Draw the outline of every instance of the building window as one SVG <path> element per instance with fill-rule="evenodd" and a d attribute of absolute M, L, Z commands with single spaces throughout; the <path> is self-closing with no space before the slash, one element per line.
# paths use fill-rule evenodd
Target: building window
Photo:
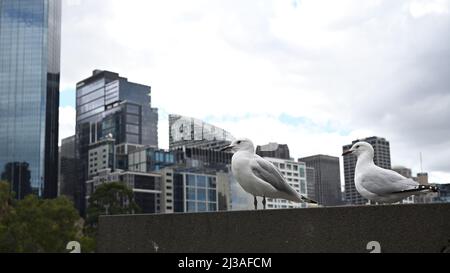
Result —
<path fill-rule="evenodd" d="M 186 183 L 188 186 L 192 186 L 195 187 L 195 176 L 193 175 L 187 175 L 186 178 L 187 179 Z"/>
<path fill-rule="evenodd" d="M 205 212 L 207 211 L 206 204 L 205 202 L 197 202 L 197 211 L 200 212 Z"/>
<path fill-rule="evenodd" d="M 187 188 L 187 199 L 190 200 L 196 200 L 196 197 L 195 192 L 196 194 L 195 188 Z"/>
<path fill-rule="evenodd" d="M 304 178 L 305 176 L 305 169 L 304 168 L 300 168 L 300 177 Z"/>
<path fill-rule="evenodd" d="M 204 176 L 197 176 L 197 187 L 201 187 L 205 188 L 206 186 L 206 177 Z"/>
<path fill-rule="evenodd" d="M 216 203 L 208 203 L 209 212 L 210 211 L 217 211 L 217 207 Z"/>
<path fill-rule="evenodd" d="M 208 184 L 209 188 L 216 188 L 216 178 L 214 177 L 208 177 Z"/>
<path fill-rule="evenodd" d="M 198 188 L 197 191 L 197 200 L 204 201 L 206 201 L 206 189 Z"/>
<path fill-rule="evenodd" d="M 208 201 L 215 202 L 217 201 L 217 195 L 216 190 L 212 189 L 209 189 L 208 192 Z"/>
<path fill-rule="evenodd" d="M 188 203 L 187 201 L 187 212 L 195 212 L 196 210 L 196 203 L 194 202 L 189 201 Z"/>

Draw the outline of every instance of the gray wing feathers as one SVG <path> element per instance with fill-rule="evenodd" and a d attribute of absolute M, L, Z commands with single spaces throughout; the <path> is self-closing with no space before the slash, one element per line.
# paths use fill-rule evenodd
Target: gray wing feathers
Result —
<path fill-rule="evenodd" d="M 271 163 L 261 158 L 256 157 L 254 161 L 256 164 L 252 164 L 251 169 L 254 175 L 268 183 L 278 190 L 289 194 L 293 194 L 298 196 L 297 192 L 289 186 L 282 175 L 276 167 Z"/>

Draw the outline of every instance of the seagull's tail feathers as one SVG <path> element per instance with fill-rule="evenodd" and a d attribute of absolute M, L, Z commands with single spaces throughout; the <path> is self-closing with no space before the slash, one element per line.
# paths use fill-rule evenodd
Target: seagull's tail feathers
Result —
<path fill-rule="evenodd" d="M 302 195 L 300 195 L 300 197 L 301 201 L 309 204 L 313 204 L 318 205 L 318 202 L 312 199 L 306 197 Z"/>
<path fill-rule="evenodd" d="M 439 188 L 437 186 L 429 185 L 418 185 L 416 188 L 408 190 L 398 192 L 394 192 L 394 194 L 407 193 L 415 193 L 419 194 L 420 193 L 435 192 L 439 192 Z"/>

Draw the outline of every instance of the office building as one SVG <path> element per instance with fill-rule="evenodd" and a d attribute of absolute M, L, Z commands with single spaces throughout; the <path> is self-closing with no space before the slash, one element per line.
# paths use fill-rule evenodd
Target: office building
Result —
<path fill-rule="evenodd" d="M 173 151 L 166 151 L 161 149 L 157 149 L 152 147 L 142 147 L 144 148 L 137 149 L 129 153 L 128 154 L 128 170 L 138 172 L 155 172 L 170 166 L 175 165 L 175 156 Z"/>
<path fill-rule="evenodd" d="M 423 173 L 417 173 L 417 177 L 414 179 L 421 185 L 429 185 L 428 177 L 428 173 L 421 172 Z"/>
<path fill-rule="evenodd" d="M 297 161 L 275 158 L 264 158 L 275 165 L 279 170 L 286 180 L 287 183 L 296 191 L 300 194 L 304 196 L 308 197 L 306 175 L 306 166 L 304 162 L 295 162 Z M 288 201 L 289 200 L 279 199 L 267 198 L 267 202 L 266 209 L 276 209 L 295 208 L 306 207 L 306 203 L 296 203 Z"/>
<path fill-rule="evenodd" d="M 168 167 L 160 170 L 162 180 L 161 209 L 162 213 L 202 212 L 225 211 L 230 210 L 231 205 L 228 173 L 223 172 L 211 173 L 193 172 L 190 170 L 177 169 L 173 167 Z"/>
<path fill-rule="evenodd" d="M 89 152 L 91 145 L 110 137 L 115 140 L 115 145 L 119 145 L 125 143 L 132 145 L 137 145 L 158 147 L 158 135 L 157 130 L 158 116 L 157 109 L 151 107 L 151 87 L 131 82 L 124 78 L 113 72 L 98 70 L 94 70 L 92 76 L 78 83 L 76 87 L 76 124 L 77 168 L 79 175 L 79 187 L 81 187 L 81 192 L 85 192 L 85 182 L 89 180 Z M 84 216 L 84 197 L 83 200 L 78 200 L 81 206 L 80 211 Z M 122 153 L 121 161 L 126 161 L 127 156 Z"/>
<path fill-rule="evenodd" d="M 217 180 L 217 176 L 208 174 L 178 171 L 177 171 L 174 173 L 173 186 L 173 194 L 174 212 L 211 212 L 218 211 L 219 206 Z"/>
<path fill-rule="evenodd" d="M 298 159 L 301 162 L 305 162 L 306 166 L 314 168 L 315 174 L 315 194 L 316 200 L 320 205 L 327 206 L 334 206 L 341 205 L 341 190 L 340 169 L 340 165 L 339 158 L 326 155 L 316 155 L 314 156 L 306 157 Z"/>
<path fill-rule="evenodd" d="M 316 185 L 315 173 L 315 169 L 307 166 L 306 169 L 307 190 L 307 193 L 308 197 L 314 200 L 316 200 L 318 199 L 316 193 L 316 188 L 315 183 Z"/>
<path fill-rule="evenodd" d="M 120 171 L 112 172 L 107 169 L 100 172 L 90 180 L 86 181 L 86 207 L 88 206 L 89 198 L 101 184 L 116 182 L 122 183 L 133 191 L 134 200 L 141 210 L 140 213 L 150 214 L 154 213 L 158 213 L 162 210 L 160 206 L 161 200 L 161 175 L 157 173 L 142 173 L 118 170 Z"/>
<path fill-rule="evenodd" d="M 345 198 L 347 203 L 353 205 L 364 204 L 368 203 L 368 200 L 362 197 L 357 191 L 355 186 L 354 177 L 355 170 L 357 159 L 355 155 L 352 154 L 344 156 L 344 166 L 345 188 Z M 360 140 L 355 140 L 351 144 L 343 146 L 343 151 L 347 151 L 355 144 L 360 141 L 364 141 L 370 143 L 374 149 L 374 163 L 379 167 L 387 169 L 391 169 L 390 147 L 390 143 L 386 139 L 378 137 L 370 137 Z"/>
<path fill-rule="evenodd" d="M 182 165 L 188 168 L 199 169 L 203 170 L 207 169 L 217 171 L 221 171 L 228 172 L 228 165 L 230 165 L 233 154 L 228 152 L 224 152 L 206 148 L 197 148 L 193 147 L 189 148 L 183 147 L 172 150 L 175 156 L 175 161 L 178 165 Z"/>
<path fill-rule="evenodd" d="M 61 1 L 55 0 L 0 0 L 0 158 L 0 169 L 1 179 L 11 182 L 11 189 L 15 191 L 17 199 L 22 199 L 28 194 L 32 193 L 45 198 L 53 198 L 57 196 L 58 156 L 58 130 L 61 34 Z"/>
<path fill-rule="evenodd" d="M 257 146 L 256 150 L 256 154 L 257 154 L 262 157 L 266 157 L 283 159 L 290 160 L 290 154 L 288 145 L 284 144 L 272 143 L 268 143 L 270 144 L 259 146 Z"/>
<path fill-rule="evenodd" d="M 60 151 L 59 176 L 59 196 L 65 196 L 72 200 L 75 200 L 74 196 L 79 196 L 81 192 L 76 192 L 77 175 L 76 164 L 76 159 L 75 157 L 76 153 L 75 136 L 62 139 Z"/>
<path fill-rule="evenodd" d="M 178 115 L 169 115 L 169 147 L 171 150 L 185 147 L 189 148 L 192 147 L 207 149 L 219 150 L 228 145 L 234 140 L 234 137 L 228 132 L 220 128 L 197 119 Z"/>

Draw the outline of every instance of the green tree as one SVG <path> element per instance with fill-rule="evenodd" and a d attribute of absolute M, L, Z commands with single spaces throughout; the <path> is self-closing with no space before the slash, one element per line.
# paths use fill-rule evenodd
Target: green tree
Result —
<path fill-rule="evenodd" d="M 134 198 L 133 191 L 123 183 L 117 182 L 113 182 L 111 183 L 107 183 L 100 185 L 90 197 L 89 200 L 89 204 L 87 212 L 87 223 L 89 227 L 88 233 L 95 233 L 98 225 L 98 220 L 101 215 L 118 215 L 139 213 L 140 209 L 139 206 L 135 203 Z"/>
<path fill-rule="evenodd" d="M 2 212 L 0 219 L 0 252 L 33 253 L 40 253 L 44 252 L 55 253 L 67 252 L 66 247 L 67 243 L 71 241 L 77 241 L 81 243 L 82 248 L 82 252 L 93 252 L 95 245 L 93 239 L 85 236 L 82 231 L 84 223 L 70 200 L 65 197 L 49 200 L 43 200 L 33 195 L 29 195 L 25 199 L 12 203 L 12 196 L 10 192 L 8 183 L 0 183 L 0 209 Z"/>
<path fill-rule="evenodd" d="M 11 208 L 13 201 L 13 195 L 10 191 L 10 187 L 8 182 L 0 181 L 0 224 L 3 217 L 7 216 Z"/>

